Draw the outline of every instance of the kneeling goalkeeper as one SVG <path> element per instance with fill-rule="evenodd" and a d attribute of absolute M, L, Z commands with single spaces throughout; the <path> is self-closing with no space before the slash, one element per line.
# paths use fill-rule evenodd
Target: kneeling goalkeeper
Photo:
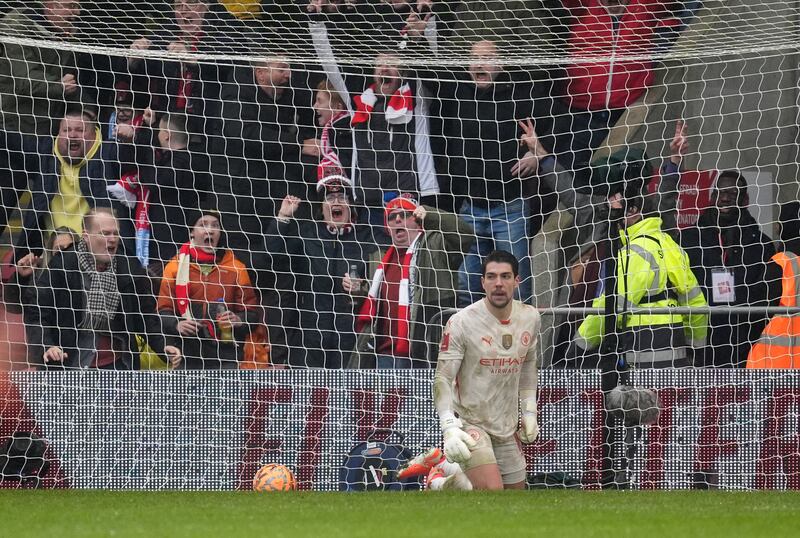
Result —
<path fill-rule="evenodd" d="M 540 325 L 540 314 L 531 306 L 514 299 L 514 293 L 519 284 L 519 262 L 513 255 L 504 251 L 494 251 L 485 258 L 482 267 L 482 284 L 486 297 L 467 307 L 450 318 L 443 334 L 433 386 L 433 397 L 443 433 L 444 453 L 438 448 L 431 449 L 413 459 L 399 473 L 400 479 L 427 473 L 427 486 L 432 490 L 444 489 L 481 490 L 520 489 L 525 488 L 526 466 L 520 443 L 532 443 L 538 435 L 536 392 L 538 376 L 537 363 L 537 342 Z M 521 428 L 517 430 L 521 406 Z"/>

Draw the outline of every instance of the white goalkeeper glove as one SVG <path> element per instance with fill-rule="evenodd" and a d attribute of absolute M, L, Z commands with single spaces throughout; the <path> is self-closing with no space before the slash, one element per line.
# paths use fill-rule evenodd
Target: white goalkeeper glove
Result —
<path fill-rule="evenodd" d="M 518 436 L 522 444 L 528 444 L 532 443 L 538 438 L 539 432 L 537 413 L 537 404 L 535 398 L 522 400 L 521 407 L 521 427 L 518 432 Z"/>
<path fill-rule="evenodd" d="M 468 460 L 471 456 L 470 448 L 474 447 L 476 442 L 468 433 L 463 430 L 463 423 L 451 412 L 446 412 L 441 415 L 440 420 L 440 425 L 443 431 L 444 445 L 444 450 L 447 460 L 456 463 L 462 463 Z"/>

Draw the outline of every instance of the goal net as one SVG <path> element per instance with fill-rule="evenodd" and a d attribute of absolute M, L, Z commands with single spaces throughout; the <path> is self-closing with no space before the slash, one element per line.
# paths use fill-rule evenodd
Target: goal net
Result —
<path fill-rule="evenodd" d="M 451 315 L 486 296 L 482 260 L 494 250 L 506 250 L 519 260 L 517 298 L 540 310 L 539 440 L 525 448 L 530 483 L 622 488 L 800 488 L 800 386 L 792 369 L 800 366 L 797 290 L 800 285 L 800 195 L 798 191 L 797 6 L 791 2 L 627 0 L 385 0 L 182 0 L 154 2 L 45 0 L 41 2 L 0 1 L 0 150 L 3 318 L 0 322 L 0 440 L 6 440 L 0 488 L 39 483 L 58 487 L 247 489 L 262 463 L 287 464 L 303 489 L 337 489 L 353 481 L 368 489 L 400 486 L 348 456 L 361 442 L 404 445 L 412 453 L 441 441 L 430 389 L 444 327 Z M 488 367 L 498 376 L 515 375 L 501 361 L 532 343 L 530 334 L 486 335 Z M 607 399 L 616 386 L 641 389 L 618 408 Z M 346 479 L 348 464 L 365 472 Z"/>

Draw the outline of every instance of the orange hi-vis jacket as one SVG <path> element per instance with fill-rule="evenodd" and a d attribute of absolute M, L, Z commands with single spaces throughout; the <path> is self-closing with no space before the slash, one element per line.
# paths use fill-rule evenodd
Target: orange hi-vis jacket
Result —
<path fill-rule="evenodd" d="M 746 364 L 746 368 L 781 369 L 800 368 L 800 314 L 786 316 L 776 315 L 770 320 L 759 339 L 752 347 Z M 790 252 L 781 252 L 773 255 L 772 260 L 781 266 L 783 274 L 782 281 L 782 295 L 780 301 L 780 306 L 791 307 L 800 306 L 800 257 Z"/>

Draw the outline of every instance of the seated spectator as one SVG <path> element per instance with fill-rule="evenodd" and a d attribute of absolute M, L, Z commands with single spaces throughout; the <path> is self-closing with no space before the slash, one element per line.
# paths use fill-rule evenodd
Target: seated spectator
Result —
<path fill-rule="evenodd" d="M 613 311 L 619 333 L 617 345 L 600 349 L 601 356 L 618 352 L 625 363 L 638 368 L 664 368 L 693 365 L 693 349 L 703 348 L 706 341 L 708 316 L 704 314 L 679 315 L 675 314 L 642 314 L 620 313 L 630 308 L 705 307 L 706 301 L 694 275 L 691 271 L 686 253 L 661 228 L 662 221 L 654 212 L 646 211 L 644 203 L 644 178 L 631 179 L 609 197 L 609 218 L 613 226 L 619 229 L 621 244 L 616 261 L 616 293 L 619 297 Z M 605 326 L 605 314 L 590 314 L 580 325 L 574 339 L 579 354 L 597 347 L 612 333 Z M 609 299 L 605 292 L 593 301 L 594 308 L 604 308 Z"/>
<path fill-rule="evenodd" d="M 314 149 L 304 150 L 317 155 L 319 162 L 317 169 L 317 182 L 330 175 L 341 175 L 347 177 L 351 176 L 352 166 L 352 132 L 350 126 L 350 115 L 344 100 L 329 81 L 325 79 L 318 84 L 313 108 L 317 116 L 317 125 L 323 129 L 320 138 L 314 140 Z"/>
<path fill-rule="evenodd" d="M 663 0 L 563 0 L 564 6 L 570 9 L 572 21 L 569 30 L 568 44 L 571 56 L 583 58 L 611 58 L 610 61 L 579 61 L 568 64 L 564 101 L 571 110 L 557 119 L 555 126 L 557 144 L 556 151 L 566 169 L 574 171 L 578 185 L 584 184 L 589 173 L 588 166 L 592 159 L 592 152 L 601 145 L 626 108 L 639 100 L 654 82 L 654 68 L 652 60 L 616 60 L 615 56 L 640 56 L 650 54 L 655 47 L 659 28 L 677 28 L 681 24 L 669 8 L 670 2 Z"/>
<path fill-rule="evenodd" d="M 138 369 L 139 348 L 135 336 L 140 335 L 154 351 L 162 355 L 173 368 L 179 366 L 182 357 L 178 348 L 165 344 L 155 306 L 150 280 L 136 264 L 129 263 L 128 258 L 117 253 L 120 242 L 118 222 L 111 208 L 95 208 L 85 214 L 80 241 L 72 248 L 63 250 L 57 255 L 36 282 L 36 309 L 26 322 L 40 328 L 39 337 L 29 342 L 37 352 L 44 368 L 71 368 Z"/>
<path fill-rule="evenodd" d="M 356 324 L 358 336 L 355 350 L 348 364 L 349 368 L 431 368 L 436 359 L 428 356 L 426 329 L 435 317 L 456 304 L 456 272 L 473 240 L 473 229 L 454 214 L 419 205 L 411 196 L 405 194 L 390 201 L 385 208 L 385 224 L 393 243 L 386 252 L 373 277 L 366 300 L 361 307 Z"/>
<path fill-rule="evenodd" d="M 43 138 L 39 145 L 39 174 L 34 175 L 31 185 L 32 196 L 30 206 L 23 213 L 23 232 L 14 248 L 17 261 L 30 252 L 40 253 L 49 236 L 59 229 L 68 229 L 77 234 L 81 234 L 84 216 L 95 206 L 110 206 L 111 202 L 107 193 L 106 166 L 100 157 L 101 133 L 93 116 L 81 111 L 68 111 L 61 121 L 57 136 Z M 60 240 L 56 238 L 54 243 L 58 244 Z"/>
<path fill-rule="evenodd" d="M 298 197 L 286 196 L 275 220 L 267 231 L 267 247 L 270 252 L 287 254 L 292 258 L 291 270 L 295 280 L 294 288 L 298 293 L 298 301 L 301 341 L 290 356 L 290 364 L 297 366 L 341 368 L 355 345 L 355 315 L 366 297 L 367 287 L 366 279 L 370 274 L 370 266 L 377 264 L 380 254 L 367 226 L 356 224 L 355 210 L 351 205 L 348 180 L 341 176 L 330 176 L 320 181 L 319 188 L 322 198 L 321 206 L 315 211 L 314 220 L 297 219 L 293 216 L 302 202 Z"/>
<path fill-rule="evenodd" d="M 163 262 L 172 258 L 177 252 L 176 244 L 184 244 L 188 239 L 189 221 L 206 201 L 209 196 L 210 183 L 206 173 L 193 171 L 192 167 L 195 163 L 188 150 L 190 138 L 186 128 L 186 116 L 181 114 L 164 114 L 159 117 L 149 108 L 144 111 L 142 124 L 136 131 L 136 158 L 138 167 L 123 175 L 117 184 L 108 187 L 111 194 L 132 211 L 136 234 L 136 254 L 143 266 L 148 268 L 151 275 L 161 276 Z"/>
<path fill-rule="evenodd" d="M 244 342 L 260 321 L 258 301 L 245 266 L 235 258 L 233 252 L 226 248 L 224 233 L 220 227 L 219 212 L 205 209 L 194 222 L 190 234 L 190 240 L 181 247 L 179 254 L 171 259 L 164 269 L 158 300 L 158 309 L 168 341 L 179 342 L 185 358 L 182 364 L 185 369 L 236 369 L 243 358 Z"/>
<path fill-rule="evenodd" d="M 351 123 L 354 133 L 356 172 L 354 180 L 357 201 L 366 207 L 365 215 L 360 215 L 361 220 L 373 226 L 373 234 L 380 244 L 388 243 L 390 239 L 384 234 L 383 204 L 401 192 L 423 197 L 434 196 L 440 192 L 430 144 L 428 108 L 429 100 L 421 94 L 418 82 L 402 70 L 398 56 L 386 54 L 377 55 L 371 77 L 341 70 L 336 60 L 328 37 L 326 23 L 315 18 L 310 28 L 317 54 L 328 77 L 340 95 L 349 97 L 353 112 Z M 309 8 L 313 10 L 317 7 L 312 4 Z"/>
<path fill-rule="evenodd" d="M 79 84 L 77 65 L 75 54 L 67 50 L 8 43 L 4 43 L 0 57 L 0 196 L 0 231 L 6 225 L 8 215 L 16 206 L 19 193 L 28 188 L 29 176 L 37 170 L 36 158 L 37 136 L 51 136 L 54 119 L 63 116 L 66 102 L 93 101 L 87 89 Z M 81 10 L 80 2 L 63 0 L 45 0 L 41 2 L 28 2 L 5 13 L 0 20 L 0 30 L 3 35 L 40 40 L 70 40 L 76 32 L 76 22 Z"/>
<path fill-rule="evenodd" d="M 772 240 L 762 232 L 758 223 L 750 213 L 746 179 L 737 170 L 721 171 L 712 189 L 710 206 L 701 212 L 696 226 L 681 231 L 681 244 L 688 254 L 692 269 L 697 277 L 711 306 L 747 306 L 762 307 L 768 305 L 769 289 L 766 279 L 767 264 L 776 251 Z M 706 366 L 744 367 L 752 344 L 757 340 L 766 324 L 768 316 L 762 313 L 736 314 L 722 312 L 711 315 L 708 346 L 705 351 Z"/>

